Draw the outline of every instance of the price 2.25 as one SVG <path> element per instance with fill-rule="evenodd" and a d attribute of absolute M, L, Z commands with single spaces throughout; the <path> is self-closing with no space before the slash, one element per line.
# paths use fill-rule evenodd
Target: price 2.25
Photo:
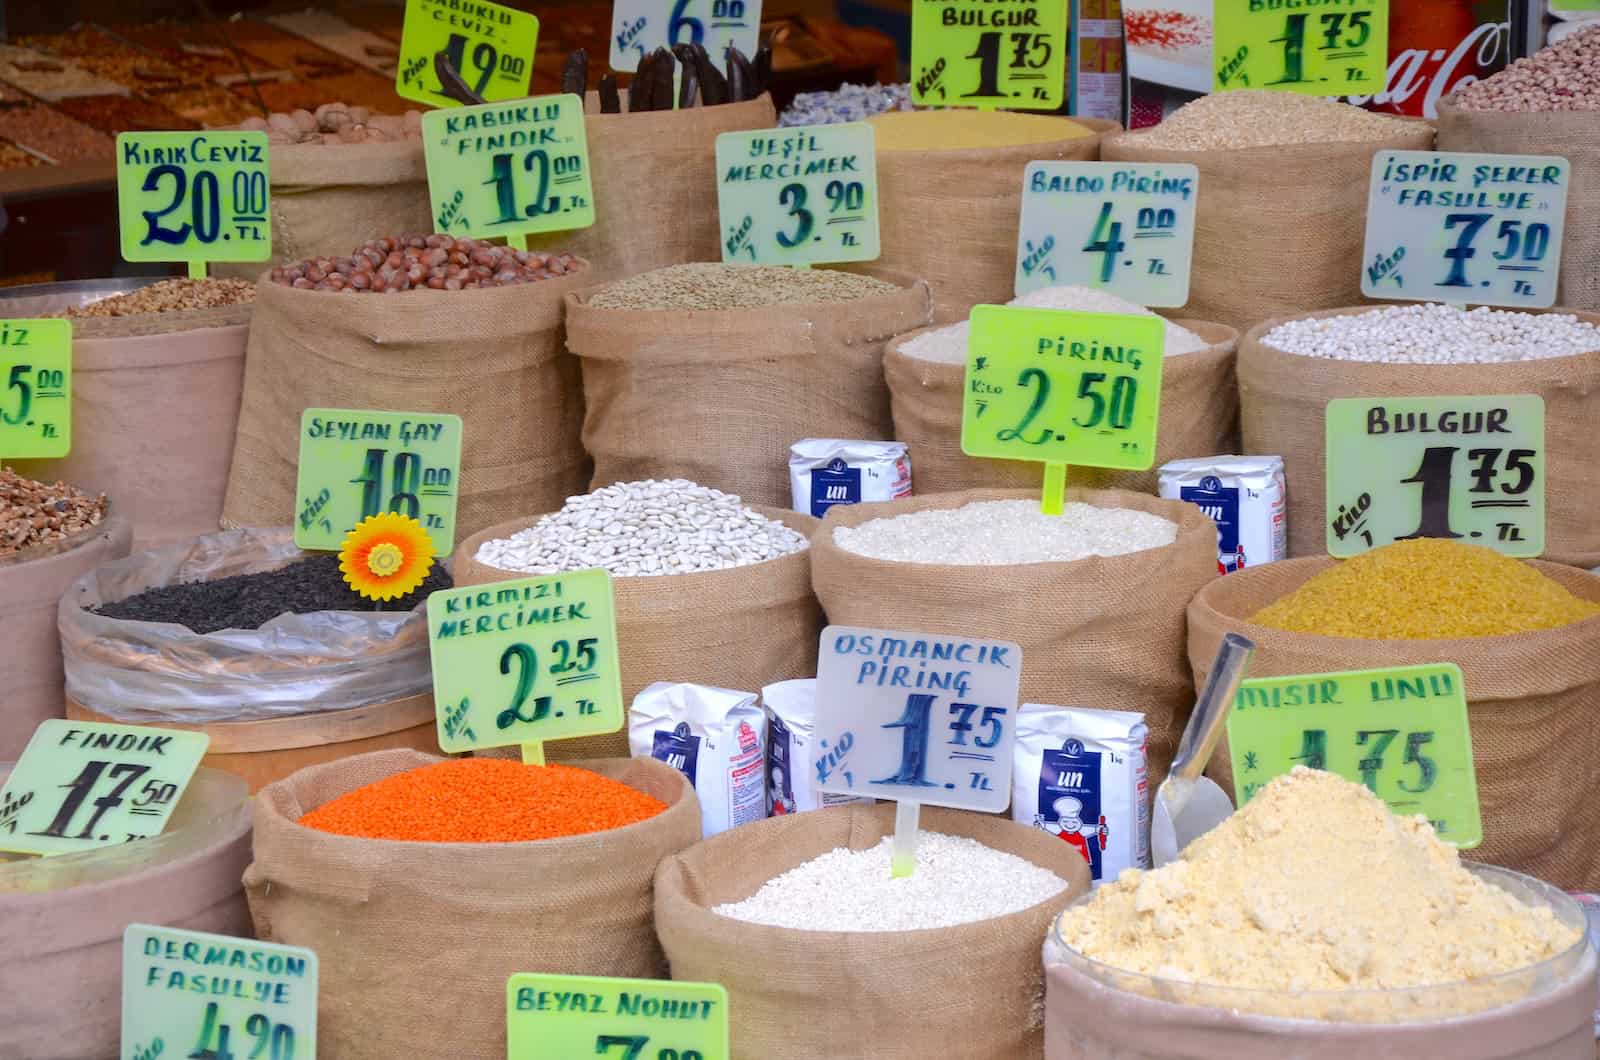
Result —
<path fill-rule="evenodd" d="M 511 704 L 497 715 L 497 728 L 504 731 L 519 722 L 534 723 L 550 717 L 554 697 L 547 695 L 534 697 L 532 713 L 525 713 L 524 709 L 535 688 L 537 677 L 537 653 L 532 646 L 521 642 L 508 645 L 499 659 L 499 671 L 504 677 L 516 670 L 516 682 Z M 594 669 L 598 661 L 598 637 L 579 638 L 575 644 L 564 639 L 556 641 L 551 646 L 552 660 L 547 670 L 559 687 L 595 679 L 599 676 Z M 595 714 L 598 710 L 590 700 L 578 700 L 579 714 Z"/>

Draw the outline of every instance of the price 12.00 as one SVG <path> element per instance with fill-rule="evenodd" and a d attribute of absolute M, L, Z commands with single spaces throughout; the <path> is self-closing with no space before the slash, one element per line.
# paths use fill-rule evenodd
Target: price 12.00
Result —
<path fill-rule="evenodd" d="M 583 192 L 568 190 L 564 201 L 560 193 L 562 185 L 576 186 L 584 183 L 584 157 L 578 154 L 564 154 L 553 158 L 541 148 L 524 152 L 519 163 L 511 152 L 503 152 L 492 155 L 490 179 L 484 183 L 494 186 L 498 215 L 492 223 L 498 225 L 519 223 L 525 219 L 556 215 L 564 209 L 580 210 L 590 205 Z M 532 193 L 523 206 L 519 193 L 518 173 L 528 175 L 532 182 Z"/>

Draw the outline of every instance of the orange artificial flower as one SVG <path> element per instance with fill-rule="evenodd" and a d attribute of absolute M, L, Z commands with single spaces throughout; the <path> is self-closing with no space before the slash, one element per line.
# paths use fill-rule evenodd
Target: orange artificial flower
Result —
<path fill-rule="evenodd" d="M 386 511 L 363 520 L 345 537 L 339 555 L 344 579 L 354 591 L 370 599 L 385 601 L 405 596 L 422 584 L 434 563 L 431 537 L 416 519 Z"/>

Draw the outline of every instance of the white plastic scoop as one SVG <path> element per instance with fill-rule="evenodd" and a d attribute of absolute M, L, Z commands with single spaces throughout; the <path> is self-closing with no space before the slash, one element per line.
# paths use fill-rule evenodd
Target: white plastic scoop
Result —
<path fill-rule="evenodd" d="M 1157 790 L 1152 821 L 1151 847 L 1154 865 L 1159 867 L 1175 859 L 1186 846 L 1225 820 L 1235 809 L 1227 795 L 1217 784 L 1202 775 L 1222 734 L 1224 722 L 1256 645 L 1243 636 L 1229 632 L 1223 639 L 1181 741 L 1169 773 Z"/>

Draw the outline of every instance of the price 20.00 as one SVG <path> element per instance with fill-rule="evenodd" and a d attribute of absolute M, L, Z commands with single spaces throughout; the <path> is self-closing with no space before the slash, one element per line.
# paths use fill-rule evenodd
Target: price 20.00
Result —
<path fill-rule="evenodd" d="M 188 170 L 174 163 L 153 166 L 146 174 L 141 187 L 142 192 L 159 192 L 170 183 L 171 197 L 167 205 L 159 210 L 141 210 L 147 227 L 139 245 L 155 244 L 180 245 L 193 240 L 203 244 L 209 244 L 226 237 L 222 230 L 221 188 L 217 173 L 207 169 L 197 171 L 191 180 Z M 242 170 L 234 173 L 232 180 L 232 207 L 238 220 L 265 223 L 268 200 L 267 174 L 260 170 Z M 184 206 L 186 198 L 189 209 L 189 220 L 172 229 L 162 225 L 161 220 Z"/>
<path fill-rule="evenodd" d="M 1137 399 L 1137 379 L 1121 373 L 1113 379 L 1103 372 L 1085 372 L 1080 375 L 1077 397 L 1089 403 L 1083 415 L 1072 417 L 1072 424 L 1084 430 L 1100 429 L 1103 424 L 1113 429 L 1126 430 L 1132 427 Z M 1016 441 L 1029 445 L 1041 445 L 1047 442 L 1064 440 L 1065 435 L 1050 427 L 1040 427 L 1036 436 L 1030 437 L 1028 433 L 1050 399 L 1051 377 L 1043 368 L 1029 367 L 1022 370 L 1016 384 L 1019 388 L 1034 391 L 1030 403 L 1016 425 L 996 431 L 996 439 L 1002 442 Z"/>

